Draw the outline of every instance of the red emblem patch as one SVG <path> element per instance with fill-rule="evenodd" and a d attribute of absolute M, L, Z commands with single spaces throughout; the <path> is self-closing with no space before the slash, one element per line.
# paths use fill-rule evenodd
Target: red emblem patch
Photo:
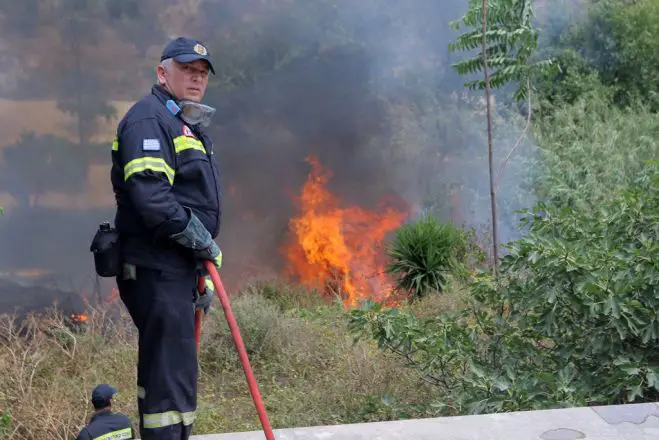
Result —
<path fill-rule="evenodd" d="M 182 131 L 184 136 L 193 137 L 191 138 L 196 138 L 191 130 L 187 125 L 183 125 L 183 129 Z"/>

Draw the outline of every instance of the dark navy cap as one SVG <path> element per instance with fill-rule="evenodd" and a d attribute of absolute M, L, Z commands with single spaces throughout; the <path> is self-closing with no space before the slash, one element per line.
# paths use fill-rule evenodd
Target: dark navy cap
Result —
<path fill-rule="evenodd" d="M 91 400 L 94 406 L 105 406 L 117 391 L 117 389 L 107 384 L 98 384 L 92 392 L 92 396 Z"/>
<path fill-rule="evenodd" d="M 203 43 L 197 40 L 185 37 L 178 37 L 168 43 L 165 47 L 161 56 L 161 61 L 171 58 L 181 63 L 189 63 L 200 59 L 208 62 L 210 71 L 215 74 L 209 52 Z"/>

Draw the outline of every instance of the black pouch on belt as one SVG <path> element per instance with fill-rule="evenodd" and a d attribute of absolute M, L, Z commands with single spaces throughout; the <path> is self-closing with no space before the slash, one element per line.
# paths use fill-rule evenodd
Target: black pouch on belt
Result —
<path fill-rule="evenodd" d="M 116 229 L 112 228 L 109 222 L 105 222 L 100 225 L 92 241 L 90 249 L 94 256 L 94 261 L 96 273 L 102 277 L 115 277 L 121 273 L 121 264 L 119 235 Z"/>

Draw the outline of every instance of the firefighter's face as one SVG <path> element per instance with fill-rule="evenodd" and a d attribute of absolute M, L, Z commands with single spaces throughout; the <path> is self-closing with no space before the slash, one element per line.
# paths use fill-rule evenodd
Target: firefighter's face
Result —
<path fill-rule="evenodd" d="M 165 85 L 174 96 L 179 100 L 188 100 L 200 103 L 204 96 L 208 83 L 209 68 L 207 63 L 201 59 L 190 63 L 180 63 L 173 60 L 167 70 L 161 66 L 158 67 L 158 76 L 160 83 Z"/>

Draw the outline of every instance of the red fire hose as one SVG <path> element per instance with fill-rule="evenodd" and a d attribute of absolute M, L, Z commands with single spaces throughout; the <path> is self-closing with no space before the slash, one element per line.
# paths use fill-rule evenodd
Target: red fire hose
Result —
<path fill-rule="evenodd" d="M 205 266 L 210 275 L 218 297 L 221 303 L 245 374 L 251 395 L 257 410 L 257 412 L 267 440 L 275 440 L 275 438 L 258 388 L 237 323 L 233 314 L 228 297 L 218 273 L 213 263 L 209 261 L 205 261 Z M 198 310 L 195 314 L 195 332 L 197 351 L 199 350 L 203 310 Z M 198 289 L 200 293 L 205 293 L 205 281 L 204 277 L 199 277 Z"/>

